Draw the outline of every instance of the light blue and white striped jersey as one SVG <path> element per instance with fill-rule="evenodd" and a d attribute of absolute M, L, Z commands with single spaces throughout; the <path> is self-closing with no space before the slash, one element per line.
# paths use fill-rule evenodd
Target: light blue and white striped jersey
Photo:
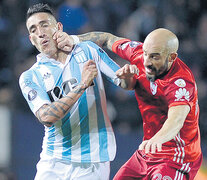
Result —
<path fill-rule="evenodd" d="M 116 151 L 116 144 L 114 134 L 106 109 L 106 100 L 104 87 L 101 73 L 105 74 L 108 79 L 117 85 L 119 85 L 120 81 L 114 73 L 120 68 L 116 63 L 112 61 L 104 51 L 94 43 L 89 41 L 77 44 L 73 51 L 68 56 L 65 65 L 53 59 L 50 59 L 41 53 L 37 57 L 37 62 L 28 70 L 22 73 L 19 81 L 22 92 L 32 111 L 34 114 L 43 104 L 48 104 L 59 99 L 64 96 L 74 88 L 81 80 L 81 73 L 85 62 L 91 59 L 95 61 L 98 71 L 98 76 L 93 80 L 93 85 L 89 87 L 74 105 L 64 118 L 58 121 L 51 127 L 45 127 L 45 135 L 43 141 L 41 156 L 48 155 L 63 160 L 74 162 L 99 162 L 110 161 L 114 159 Z"/>

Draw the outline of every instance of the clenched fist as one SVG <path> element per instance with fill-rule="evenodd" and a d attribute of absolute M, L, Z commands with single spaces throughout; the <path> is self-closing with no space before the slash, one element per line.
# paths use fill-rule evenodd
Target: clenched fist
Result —
<path fill-rule="evenodd" d="M 82 75 L 81 83 L 85 84 L 88 88 L 89 87 L 96 76 L 97 76 L 98 72 L 96 67 L 96 63 L 92 60 L 90 60 L 86 62 L 83 68 Z"/>
<path fill-rule="evenodd" d="M 55 32 L 53 36 L 53 40 L 55 40 L 57 44 L 58 49 L 59 49 L 66 52 L 71 52 L 73 48 L 74 44 L 74 41 L 72 37 L 71 37 L 66 33 L 60 30 L 59 30 Z"/>

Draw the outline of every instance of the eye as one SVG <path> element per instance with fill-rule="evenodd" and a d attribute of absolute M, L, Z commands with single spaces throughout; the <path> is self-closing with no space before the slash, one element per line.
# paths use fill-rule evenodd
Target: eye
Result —
<path fill-rule="evenodd" d="M 148 53 L 144 52 L 144 56 L 147 56 L 147 54 Z"/>
<path fill-rule="evenodd" d="M 43 22 L 42 27 L 48 27 L 48 23 L 44 23 Z"/>
<path fill-rule="evenodd" d="M 151 58 L 155 60 L 159 60 L 160 59 L 159 56 L 155 55 L 152 55 Z"/>
<path fill-rule="evenodd" d="M 33 27 L 30 31 L 30 33 L 35 33 L 36 29 L 34 28 Z"/>

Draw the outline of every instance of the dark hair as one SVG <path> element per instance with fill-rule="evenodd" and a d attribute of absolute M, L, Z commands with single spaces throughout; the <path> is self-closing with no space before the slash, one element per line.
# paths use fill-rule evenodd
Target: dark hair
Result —
<path fill-rule="evenodd" d="M 51 8 L 48 4 L 40 3 L 36 4 L 35 4 L 30 7 L 29 8 L 26 15 L 26 22 L 30 16 L 36 13 L 43 12 L 51 14 L 53 17 L 54 15 L 53 10 Z"/>

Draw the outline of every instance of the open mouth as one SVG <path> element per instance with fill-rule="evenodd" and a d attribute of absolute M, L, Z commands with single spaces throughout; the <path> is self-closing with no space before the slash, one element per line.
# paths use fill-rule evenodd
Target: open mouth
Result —
<path fill-rule="evenodd" d="M 40 43 L 44 46 L 48 45 L 49 41 L 50 40 L 44 40 Z"/>
<path fill-rule="evenodd" d="M 145 67 L 146 73 L 149 74 L 153 74 L 153 69 L 151 68 Z"/>

